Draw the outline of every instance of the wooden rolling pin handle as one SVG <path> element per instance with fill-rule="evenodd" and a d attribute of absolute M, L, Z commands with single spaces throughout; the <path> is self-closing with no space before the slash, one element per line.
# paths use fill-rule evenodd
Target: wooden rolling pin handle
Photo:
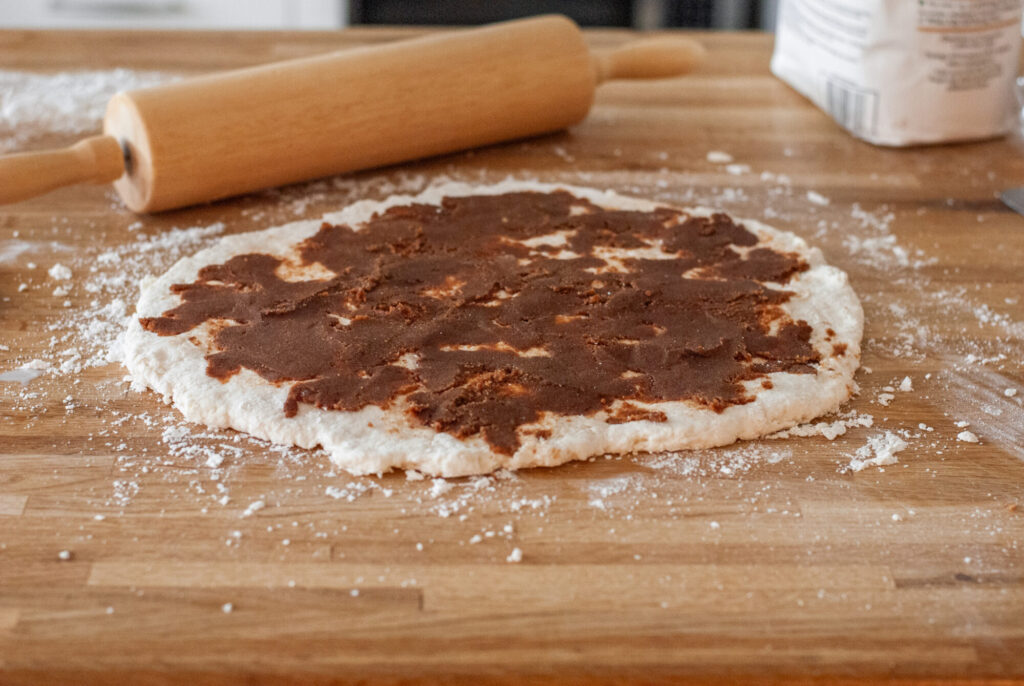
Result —
<path fill-rule="evenodd" d="M 593 58 L 598 83 L 620 79 L 657 79 L 683 75 L 689 73 L 701 63 L 706 53 L 702 45 L 690 39 L 667 37 L 654 37 L 629 42 L 609 52 L 596 53 Z"/>
<path fill-rule="evenodd" d="M 37 196 L 64 186 L 81 183 L 108 183 L 120 177 L 125 172 L 125 159 L 120 143 L 112 136 L 93 136 L 66 148 L 39 152 L 16 154 L 0 158 L 0 204 L 11 203 Z"/>

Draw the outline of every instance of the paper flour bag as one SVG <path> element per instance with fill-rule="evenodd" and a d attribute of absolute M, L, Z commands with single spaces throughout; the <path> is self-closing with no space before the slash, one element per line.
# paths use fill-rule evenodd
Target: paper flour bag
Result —
<path fill-rule="evenodd" d="M 993 137 L 1007 133 L 1018 121 L 1014 90 L 1021 40 L 1021 0 L 781 0 L 771 71 L 819 106 L 855 136 L 876 144 L 898 146 Z"/>

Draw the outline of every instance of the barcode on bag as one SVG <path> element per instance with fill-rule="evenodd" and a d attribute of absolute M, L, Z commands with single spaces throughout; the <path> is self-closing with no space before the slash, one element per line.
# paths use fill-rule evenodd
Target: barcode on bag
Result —
<path fill-rule="evenodd" d="M 877 121 L 878 92 L 859 88 L 847 82 L 832 78 L 828 80 L 826 92 L 826 108 L 828 112 L 839 124 L 853 133 L 869 135 L 875 133 Z"/>

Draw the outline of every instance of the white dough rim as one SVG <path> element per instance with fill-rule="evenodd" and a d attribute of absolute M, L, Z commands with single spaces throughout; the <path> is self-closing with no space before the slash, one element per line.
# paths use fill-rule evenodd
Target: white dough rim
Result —
<path fill-rule="evenodd" d="M 256 252 L 285 256 L 290 247 L 316 233 L 324 221 L 358 227 L 379 210 L 411 202 L 436 204 L 445 196 L 564 190 L 604 207 L 645 211 L 667 205 L 588 188 L 512 180 L 492 185 L 449 183 L 430 188 L 417 195 L 394 195 L 382 201 L 360 201 L 320 219 L 295 222 L 262 231 L 227 236 L 208 249 L 178 261 L 163 276 L 145 281 L 125 338 L 125 364 L 133 380 L 156 391 L 188 420 L 216 428 L 232 428 L 273 442 L 308 448 L 322 446 L 335 464 L 353 474 L 378 474 L 394 469 L 413 469 L 432 475 L 449 477 L 488 473 L 501 468 L 512 469 L 555 465 L 600 454 L 708 448 L 771 434 L 834 411 L 855 392 L 854 373 L 859 365 L 864 313 L 844 271 L 826 264 L 821 252 L 797 236 L 749 219 L 735 219 L 766 242 L 759 245 L 801 254 L 810 266 L 783 287 L 796 293 L 782 308 L 795 320 L 804 319 L 813 329 L 811 342 L 822 358 L 817 374 L 770 373 L 771 389 L 761 389 L 759 379 L 747 387 L 756 397 L 752 403 L 731 406 L 719 413 L 687 401 L 635 404 L 664 412 L 667 422 L 637 421 L 608 425 L 602 412 L 592 416 L 550 417 L 529 427 L 550 429 L 550 438 L 520 434 L 521 446 L 513 455 L 496 454 L 480 436 L 461 439 L 412 422 L 398 407 L 386 411 L 373 405 L 354 412 L 328 411 L 300 403 L 298 415 L 289 419 L 282 412 L 289 385 L 274 386 L 246 368 L 223 382 L 207 375 L 203 350 L 188 340 L 198 329 L 175 336 L 160 336 L 143 330 L 139 317 L 155 317 L 180 304 L 180 297 L 170 292 L 170 284 L 194 282 L 202 266 L 221 263 L 235 255 Z M 689 214 L 703 217 L 714 212 L 705 208 L 683 208 Z M 846 355 L 834 356 L 832 344 L 846 344 Z M 826 342 L 825 329 L 830 328 L 836 333 Z"/>

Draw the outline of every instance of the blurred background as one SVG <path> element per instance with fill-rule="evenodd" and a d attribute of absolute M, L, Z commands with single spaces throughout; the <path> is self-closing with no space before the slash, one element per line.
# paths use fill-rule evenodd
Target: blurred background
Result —
<path fill-rule="evenodd" d="M 472 25 L 544 13 L 561 13 L 569 16 L 581 25 L 645 29 L 682 27 L 712 29 L 748 29 L 773 30 L 778 0 L 433 0 L 425 2 L 406 0 L 206 0 L 0 0 L 0 28 L 309 29 L 328 30 L 357 25 Z"/>

